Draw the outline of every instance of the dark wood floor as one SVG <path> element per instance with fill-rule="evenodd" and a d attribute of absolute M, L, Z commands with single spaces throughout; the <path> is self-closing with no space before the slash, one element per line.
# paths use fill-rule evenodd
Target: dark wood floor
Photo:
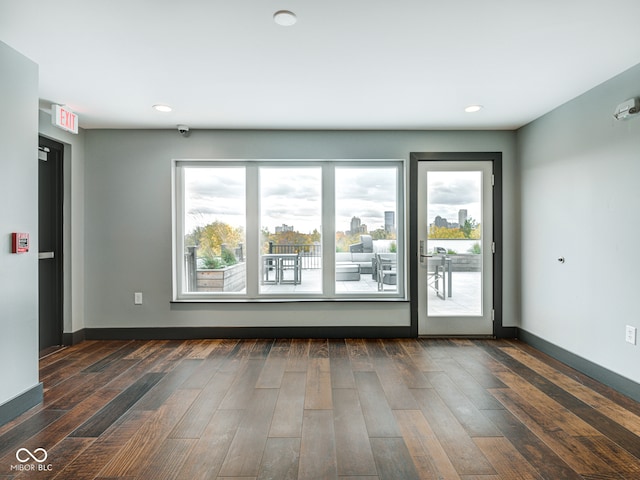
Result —
<path fill-rule="evenodd" d="M 521 479 L 640 479 L 640 405 L 517 341 L 425 340 L 353 340 L 309 340 L 89 341 L 51 354 L 41 360 L 41 377 L 45 390 L 45 402 L 0 429 L 0 479 L 85 479 L 325 479 Z M 24 447 L 44 462 L 38 463 L 21 450 L 21 464 L 15 454 Z"/>

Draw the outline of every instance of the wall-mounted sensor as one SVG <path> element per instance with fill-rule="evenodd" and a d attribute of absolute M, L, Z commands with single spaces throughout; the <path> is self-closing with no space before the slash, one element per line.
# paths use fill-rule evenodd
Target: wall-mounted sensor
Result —
<path fill-rule="evenodd" d="M 558 262 L 563 264 L 564 262 L 565 264 L 565 259 L 564 257 L 560 257 L 556 260 L 558 260 Z"/>
<path fill-rule="evenodd" d="M 626 119 L 633 115 L 637 114 L 640 110 L 640 102 L 638 98 L 632 98 L 618 105 L 614 113 L 614 119 L 621 120 Z"/>
<path fill-rule="evenodd" d="M 187 125 L 178 125 L 177 128 L 178 132 L 184 137 L 190 136 L 189 135 L 190 130 L 189 127 Z"/>

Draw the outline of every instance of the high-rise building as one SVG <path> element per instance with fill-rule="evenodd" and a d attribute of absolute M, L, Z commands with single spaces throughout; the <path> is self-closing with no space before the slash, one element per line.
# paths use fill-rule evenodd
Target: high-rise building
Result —
<path fill-rule="evenodd" d="M 463 227 L 468 217 L 468 214 L 467 209 L 460 209 L 458 213 L 458 222 L 460 227 Z"/>
<path fill-rule="evenodd" d="M 361 219 L 357 217 L 353 216 L 351 220 L 350 227 L 350 233 L 353 234 L 361 233 Z"/>
<path fill-rule="evenodd" d="M 385 211 L 384 214 L 384 226 L 385 232 L 390 233 L 396 232 L 395 231 L 395 212 L 393 211 Z"/>

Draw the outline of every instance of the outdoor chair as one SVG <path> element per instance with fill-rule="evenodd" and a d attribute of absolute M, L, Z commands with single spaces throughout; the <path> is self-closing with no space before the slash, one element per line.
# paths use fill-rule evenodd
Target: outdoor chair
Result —
<path fill-rule="evenodd" d="M 444 276 L 446 256 L 444 255 L 437 255 L 427 257 L 427 270 L 428 286 L 434 290 L 437 296 L 443 300 L 446 300 L 446 291 L 445 274 Z"/>
<path fill-rule="evenodd" d="M 378 283 L 378 291 L 384 291 L 384 285 L 396 285 L 397 281 L 397 268 L 396 257 L 395 255 L 375 254 L 377 285 Z"/>
<path fill-rule="evenodd" d="M 360 242 L 355 244 L 351 244 L 349 247 L 349 251 L 352 253 L 373 253 L 373 240 L 371 235 L 360 235 Z"/>
<path fill-rule="evenodd" d="M 299 251 L 295 256 L 291 255 L 281 256 L 279 260 L 279 283 L 284 284 L 292 284 L 296 285 L 301 283 L 301 259 Z M 285 271 L 292 271 L 292 278 L 286 278 Z"/>

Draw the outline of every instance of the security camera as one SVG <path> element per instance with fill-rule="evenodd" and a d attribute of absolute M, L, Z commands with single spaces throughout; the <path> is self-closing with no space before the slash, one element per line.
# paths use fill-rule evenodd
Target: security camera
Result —
<path fill-rule="evenodd" d="M 640 100 L 637 98 L 632 98 L 617 106 L 613 116 L 618 120 L 628 119 L 631 116 L 638 114 L 640 110 Z"/>
<path fill-rule="evenodd" d="M 183 137 L 187 137 L 189 135 L 189 131 L 190 131 L 189 127 L 185 125 L 178 125 L 177 127 L 178 131 Z"/>

